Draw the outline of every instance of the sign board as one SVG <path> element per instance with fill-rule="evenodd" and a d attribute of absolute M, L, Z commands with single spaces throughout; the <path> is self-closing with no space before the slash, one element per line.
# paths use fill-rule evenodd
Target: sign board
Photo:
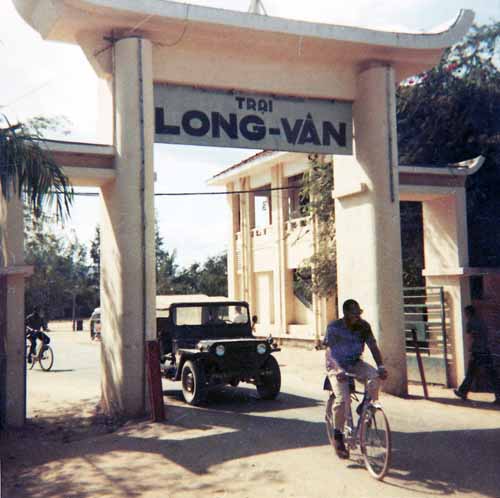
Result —
<path fill-rule="evenodd" d="M 155 121 L 155 142 L 178 144 L 257 149 L 314 153 L 333 153 L 343 155 L 352 155 L 352 104 L 348 102 L 340 102 L 329 100 L 290 97 L 196 88 L 184 86 L 155 84 L 154 89 Z"/>

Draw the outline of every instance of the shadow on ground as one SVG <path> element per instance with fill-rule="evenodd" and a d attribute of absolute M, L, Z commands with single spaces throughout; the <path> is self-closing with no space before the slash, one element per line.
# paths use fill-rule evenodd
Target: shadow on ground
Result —
<path fill-rule="evenodd" d="M 419 432 L 409 433 L 397 432 L 393 434 L 393 456 L 390 475 L 390 484 L 421 492 L 425 495 L 449 495 L 461 492 L 484 496 L 499 497 L 500 479 L 498 452 L 500 445 L 500 429 L 484 429 L 482 430 Z"/>
<path fill-rule="evenodd" d="M 23 441 L 26 447 L 38 449 L 30 457 L 28 465 L 15 468 L 9 454 L 3 448 L 0 453 L 9 473 L 6 492 L 9 498 L 52 498 L 56 497 L 87 498 L 106 495 L 111 485 L 120 497 L 138 497 L 155 490 L 155 471 L 158 479 L 168 479 L 170 497 L 191 490 L 190 496 L 201 496 L 207 493 L 219 496 L 216 490 L 235 485 L 241 475 L 217 466 L 249 457 L 274 453 L 279 460 L 280 452 L 328 445 L 323 422 L 302 420 L 297 409 L 321 404 L 315 399 L 285 394 L 277 402 L 260 401 L 249 388 L 213 393 L 210 404 L 197 408 L 182 404 L 169 404 L 167 408 L 168 421 L 161 425 L 138 421 L 120 426 L 119 422 L 81 415 L 75 410 L 69 425 L 67 409 L 62 417 L 45 420 L 32 427 L 28 440 Z M 392 466 L 385 485 L 410 490 L 423 496 L 448 495 L 460 492 L 489 497 L 498 497 L 500 474 L 498 470 L 498 449 L 500 445 L 500 429 L 418 432 L 418 427 L 411 427 L 416 433 L 394 432 Z M 78 459 L 98 477 L 92 488 L 87 489 L 78 483 L 78 464 L 73 459 Z M 269 472 L 262 468 L 251 478 L 268 480 L 270 484 L 286 480 L 286 473 Z M 54 479 L 45 479 L 49 462 L 56 471 Z M 65 434 L 64 429 L 70 426 L 77 429 Z M 166 464 L 154 467 L 152 461 Z M 247 463 L 243 460 L 239 467 L 244 469 Z M 88 429 L 88 441 L 83 440 Z M 180 472 L 179 466 L 188 472 Z"/>
<path fill-rule="evenodd" d="M 256 413 L 314 407 L 324 403 L 312 398 L 299 396 L 281 392 L 277 399 L 272 401 L 265 401 L 260 398 L 255 387 L 240 387 L 236 388 L 226 387 L 222 387 L 210 391 L 206 401 L 200 406 L 214 410 L 228 410 L 237 413 L 245 413 L 249 412 Z M 167 405 L 169 398 L 184 403 L 181 389 L 177 389 L 163 390 Z"/>

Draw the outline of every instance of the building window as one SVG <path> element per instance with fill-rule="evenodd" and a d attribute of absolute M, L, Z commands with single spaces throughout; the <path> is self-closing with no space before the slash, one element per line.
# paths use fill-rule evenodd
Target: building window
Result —
<path fill-rule="evenodd" d="M 301 195 L 301 190 L 303 183 L 303 174 L 299 174 L 288 178 L 288 219 L 294 219 L 308 216 L 309 197 Z"/>
<path fill-rule="evenodd" d="M 470 282 L 471 300 L 480 300 L 484 299 L 484 284 L 482 275 L 476 276 L 470 276 Z"/>
<path fill-rule="evenodd" d="M 262 187 L 259 187 L 258 191 L 253 193 L 254 196 L 255 228 L 260 228 L 272 225 L 272 214 L 271 193 L 270 191 L 266 192 L 265 189 L 270 189 L 272 185 L 266 185 Z"/>

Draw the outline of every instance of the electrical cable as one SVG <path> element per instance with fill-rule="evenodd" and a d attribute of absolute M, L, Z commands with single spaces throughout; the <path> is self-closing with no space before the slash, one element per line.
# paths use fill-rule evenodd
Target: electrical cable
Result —
<path fill-rule="evenodd" d="M 196 196 L 219 195 L 233 195 L 249 193 L 270 192 L 274 191 L 287 190 L 301 189 L 303 187 L 298 185 L 293 186 L 279 187 L 264 188 L 248 190 L 223 191 L 219 192 L 173 192 L 155 193 L 154 195 L 159 197 L 164 196 Z M 98 192 L 74 192 L 73 196 L 92 197 L 100 195 Z M 54 194 L 61 195 L 59 192 L 53 192 Z"/>

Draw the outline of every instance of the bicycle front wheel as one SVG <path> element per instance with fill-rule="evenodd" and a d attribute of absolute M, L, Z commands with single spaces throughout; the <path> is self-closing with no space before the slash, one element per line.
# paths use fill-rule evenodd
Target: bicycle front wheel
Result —
<path fill-rule="evenodd" d="M 360 446 L 366 468 L 373 477 L 381 481 L 389 470 L 392 446 L 391 443 L 391 435 L 389 423 L 381 407 L 369 406 L 364 412 L 360 432 Z"/>
<path fill-rule="evenodd" d="M 39 355 L 39 362 L 41 367 L 43 371 L 48 371 L 52 368 L 54 360 L 54 356 L 53 351 L 51 347 L 47 345 L 43 346 L 42 345 L 42 350 Z"/>

